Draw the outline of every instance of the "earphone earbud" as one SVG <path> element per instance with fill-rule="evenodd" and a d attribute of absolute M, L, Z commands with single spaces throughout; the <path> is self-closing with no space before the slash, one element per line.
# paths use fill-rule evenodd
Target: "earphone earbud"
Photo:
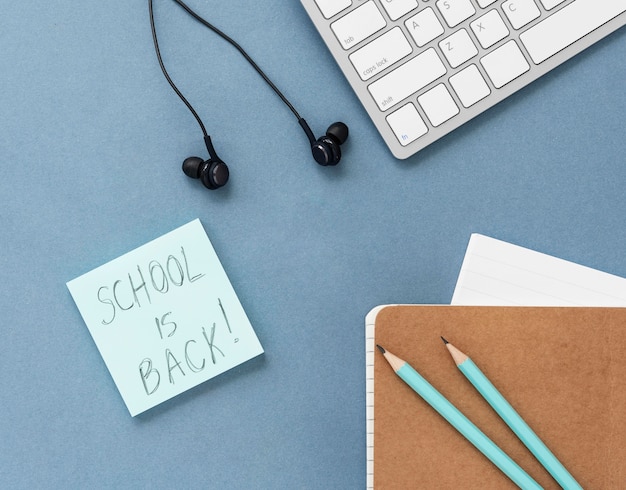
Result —
<path fill-rule="evenodd" d="M 348 138 L 349 132 L 347 125 L 341 122 L 334 122 L 327 130 L 326 135 L 318 139 L 313 143 L 311 148 L 313 156 L 316 162 L 323 166 L 334 165 L 338 164 L 341 158 L 341 152 L 340 145 L 344 143 Z"/>
<path fill-rule="evenodd" d="M 317 163 L 323 166 L 332 166 L 338 164 L 341 158 L 341 151 L 340 146 L 348 139 L 349 131 L 347 125 L 342 122 L 336 122 L 330 125 L 326 132 L 325 136 L 316 139 L 307 123 L 303 118 L 299 118 L 299 123 L 307 136 L 311 145 L 311 150 L 314 158 Z"/>
<path fill-rule="evenodd" d="M 202 158 L 193 156 L 185 159 L 182 165 L 183 172 L 189 177 L 195 179 L 199 179 L 205 187 L 212 190 L 217 189 L 223 186 L 228 182 L 229 176 L 229 171 L 228 167 L 217 155 L 213 147 L 210 137 L 208 135 L 205 139 L 205 143 L 209 152 L 210 158 L 204 161 Z"/>
<path fill-rule="evenodd" d="M 189 178 L 199 179 L 206 188 L 213 190 L 222 187 L 228 182 L 229 172 L 227 165 L 221 161 L 216 162 L 211 160 L 204 160 L 198 157 L 189 157 L 183 161 L 182 170 Z"/>

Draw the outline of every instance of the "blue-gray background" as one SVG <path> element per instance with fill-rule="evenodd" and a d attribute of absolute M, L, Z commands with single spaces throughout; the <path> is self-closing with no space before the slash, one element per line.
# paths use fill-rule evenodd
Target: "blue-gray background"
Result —
<path fill-rule="evenodd" d="M 321 168 L 312 161 L 304 135 L 292 115 L 235 51 L 168 1 L 156 0 L 156 14 L 164 56 L 170 71 L 205 120 L 221 157 L 231 165 L 232 179 L 227 188 L 211 193 L 181 174 L 180 163 L 189 154 L 205 154 L 199 127 L 162 78 L 153 52 L 146 1 L 0 1 L 0 121 L 1 347 L 0 486 L 4 488 L 364 488 L 365 476 L 364 316 L 378 303 L 449 303 L 470 233 L 478 232 L 626 277 L 626 238 L 625 29 L 616 33 L 408 161 L 396 161 L 387 150 L 296 0 L 231 1 L 188 0 L 191 5 L 239 40 L 305 116 L 318 136 L 335 120 L 347 121 L 352 132 L 339 167 Z M 64 284 L 69 280 L 195 218 L 201 219 L 267 353 L 136 418 L 130 417 Z"/>

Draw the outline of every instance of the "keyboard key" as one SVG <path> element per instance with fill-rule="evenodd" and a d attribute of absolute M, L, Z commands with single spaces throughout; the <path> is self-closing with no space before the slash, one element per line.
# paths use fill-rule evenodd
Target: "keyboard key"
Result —
<path fill-rule="evenodd" d="M 470 0 L 438 0 L 436 4 L 446 22 L 450 27 L 454 27 L 475 14 L 475 9 Z"/>
<path fill-rule="evenodd" d="M 414 16 L 408 19 L 405 23 L 407 29 L 413 38 L 418 47 L 422 47 L 440 35 L 444 33 L 444 29 L 437 17 L 432 8 L 429 7 L 424 9 Z"/>
<path fill-rule="evenodd" d="M 480 73 L 476 65 L 471 65 L 454 75 L 449 79 L 451 85 L 464 107 L 469 107 L 488 96 L 491 92 L 483 77 Z"/>
<path fill-rule="evenodd" d="M 501 88 L 530 69 L 529 65 L 515 41 L 511 40 L 482 58 L 481 62 L 487 74 L 496 88 Z"/>
<path fill-rule="evenodd" d="M 379 37 L 370 43 L 351 54 L 349 57 L 351 61 L 362 80 L 366 80 L 372 77 L 406 56 L 412 52 L 411 46 L 399 26 L 395 28 Z"/>
<path fill-rule="evenodd" d="M 444 39 L 438 44 L 452 68 L 456 68 L 477 54 L 478 54 L 478 51 L 465 29 L 461 29 Z"/>
<path fill-rule="evenodd" d="M 486 49 L 497 43 L 499 41 L 509 35 L 509 31 L 497 10 L 494 9 L 471 23 L 470 26 L 482 47 Z"/>
<path fill-rule="evenodd" d="M 382 29 L 386 26 L 386 22 L 373 1 L 369 1 L 331 24 L 331 28 L 344 49 L 349 49 L 360 42 Z"/>
<path fill-rule="evenodd" d="M 314 0 L 325 18 L 328 19 L 347 8 L 352 4 L 351 0 Z"/>
<path fill-rule="evenodd" d="M 427 127 L 413 104 L 409 103 L 391 114 L 387 117 L 387 121 L 401 145 L 405 146 L 427 133 Z"/>
<path fill-rule="evenodd" d="M 417 8 L 417 0 L 386 0 L 382 2 L 382 3 L 390 18 L 390 19 L 395 21 L 404 15 Z"/>
<path fill-rule="evenodd" d="M 429 48 L 422 53 L 386 75 L 369 85 L 368 89 L 381 111 L 385 111 L 392 107 L 445 74 L 447 70 L 433 48 Z"/>
<path fill-rule="evenodd" d="M 520 35 L 520 39 L 526 48 L 535 63 L 539 64 L 613 18 L 626 11 L 626 0 L 577 0 L 559 10 L 543 21 L 532 27 Z M 559 32 L 558 37 L 553 33 Z"/>
<path fill-rule="evenodd" d="M 540 12 L 533 0 L 508 0 L 502 4 L 502 8 L 514 29 L 519 29 L 540 16 Z"/>
<path fill-rule="evenodd" d="M 418 97 L 418 101 L 433 126 L 438 126 L 459 113 L 459 109 L 444 84 L 440 84 Z"/>
<path fill-rule="evenodd" d="M 485 8 L 494 3 L 497 0 L 477 0 L 477 2 L 481 8 Z"/>
<path fill-rule="evenodd" d="M 546 10 L 549 10 L 560 4 L 564 2 L 566 0 L 541 0 L 541 2 Z"/>

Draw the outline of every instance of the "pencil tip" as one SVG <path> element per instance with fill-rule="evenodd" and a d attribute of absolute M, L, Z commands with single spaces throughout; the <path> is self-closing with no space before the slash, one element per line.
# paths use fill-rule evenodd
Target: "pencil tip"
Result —
<path fill-rule="evenodd" d="M 445 344 L 449 344 L 449 343 L 442 335 L 441 338 L 444 343 Z"/>
<path fill-rule="evenodd" d="M 386 351 L 381 345 L 377 344 L 376 346 L 383 355 L 384 353 L 385 355 Z"/>

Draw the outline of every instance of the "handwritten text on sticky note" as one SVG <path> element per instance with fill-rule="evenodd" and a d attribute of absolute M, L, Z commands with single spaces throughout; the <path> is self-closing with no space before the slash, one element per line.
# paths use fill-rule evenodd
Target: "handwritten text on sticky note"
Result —
<path fill-rule="evenodd" d="M 67 285 L 98 348 L 130 412 L 134 416 L 262 353 L 263 349 L 199 220 L 195 220 L 71 281 Z"/>

